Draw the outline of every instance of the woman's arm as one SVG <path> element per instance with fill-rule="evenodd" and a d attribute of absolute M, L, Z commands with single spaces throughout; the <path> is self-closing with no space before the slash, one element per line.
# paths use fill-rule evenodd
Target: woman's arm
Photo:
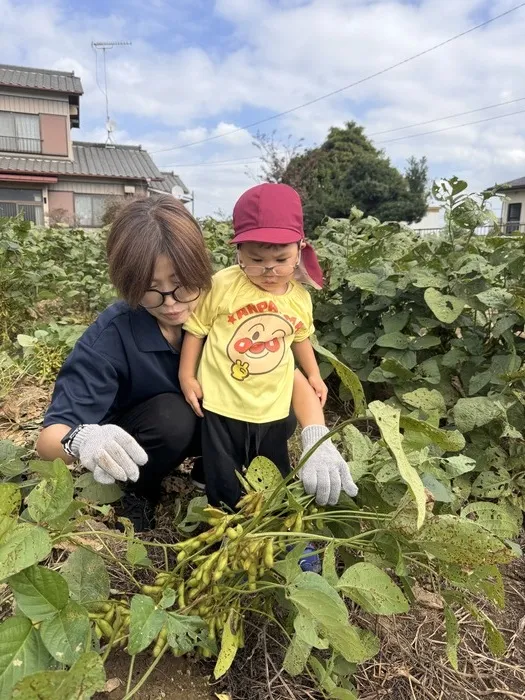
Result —
<path fill-rule="evenodd" d="M 50 460 L 61 459 L 69 465 L 73 460 L 71 456 L 67 455 L 64 451 L 60 440 L 70 431 L 71 427 L 63 424 L 55 424 L 44 428 L 40 433 L 36 445 L 36 450 L 40 458 L 44 460 Z"/>
<path fill-rule="evenodd" d="M 204 338 L 200 338 L 187 331 L 184 336 L 182 345 L 179 369 L 179 379 L 182 391 L 187 402 L 191 407 L 197 416 L 202 418 L 203 414 L 200 401 L 203 397 L 202 389 L 196 377 L 199 358 L 201 353 L 204 342 Z"/>

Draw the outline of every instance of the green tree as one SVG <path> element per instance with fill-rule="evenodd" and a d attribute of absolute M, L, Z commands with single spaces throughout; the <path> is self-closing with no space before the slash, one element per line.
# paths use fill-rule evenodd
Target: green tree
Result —
<path fill-rule="evenodd" d="M 295 187 L 300 193 L 303 200 L 306 230 L 312 232 L 326 217 L 343 218 L 348 216 L 352 207 L 356 206 L 367 215 L 373 215 L 382 220 L 406 221 L 410 223 L 421 220 L 426 211 L 428 195 L 426 159 L 409 158 L 407 170 L 403 176 L 363 133 L 363 128 L 350 121 L 345 128 L 331 128 L 327 138 L 321 146 L 310 149 L 292 158 L 282 177 L 282 181 Z"/>

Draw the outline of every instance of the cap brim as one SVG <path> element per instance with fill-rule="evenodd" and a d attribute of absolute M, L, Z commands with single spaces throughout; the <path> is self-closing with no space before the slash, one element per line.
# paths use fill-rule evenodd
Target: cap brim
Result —
<path fill-rule="evenodd" d="M 254 242 L 283 245 L 300 242 L 304 238 L 299 232 L 288 229 L 272 228 L 259 228 L 243 232 L 235 236 L 230 242 L 233 244 L 237 244 L 245 242 Z"/>

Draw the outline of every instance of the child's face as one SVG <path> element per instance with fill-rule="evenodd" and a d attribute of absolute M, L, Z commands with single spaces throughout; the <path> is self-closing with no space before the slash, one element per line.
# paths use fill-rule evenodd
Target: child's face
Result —
<path fill-rule="evenodd" d="M 300 246 L 296 243 L 282 245 L 268 246 L 254 242 L 247 242 L 239 245 L 238 254 L 240 265 L 249 279 L 257 286 L 267 291 L 278 294 L 286 292 L 289 282 L 293 279 L 296 268 L 299 262 Z"/>

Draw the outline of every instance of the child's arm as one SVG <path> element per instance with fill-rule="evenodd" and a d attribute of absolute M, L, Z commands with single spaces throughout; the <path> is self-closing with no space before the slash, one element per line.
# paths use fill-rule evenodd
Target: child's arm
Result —
<path fill-rule="evenodd" d="M 322 407 L 326 404 L 328 390 L 324 382 L 321 377 L 319 368 L 317 363 L 312 345 L 309 338 L 301 341 L 297 341 L 292 344 L 292 349 L 297 362 L 304 372 L 309 382 L 319 399 Z"/>
<path fill-rule="evenodd" d="M 197 416 L 203 417 L 200 401 L 203 397 L 202 389 L 196 377 L 196 373 L 199 359 L 202 350 L 204 339 L 195 336 L 188 332 L 186 332 L 183 340 L 181 352 L 179 371 L 179 379 L 182 391 L 186 400 Z"/>

